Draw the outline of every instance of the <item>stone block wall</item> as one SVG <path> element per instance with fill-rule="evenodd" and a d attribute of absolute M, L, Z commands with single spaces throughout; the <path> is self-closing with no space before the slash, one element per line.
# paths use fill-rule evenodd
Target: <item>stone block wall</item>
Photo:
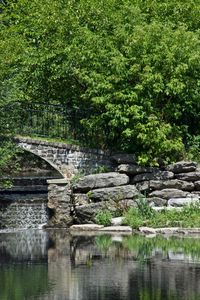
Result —
<path fill-rule="evenodd" d="M 109 169 L 113 169 L 113 164 L 110 159 L 110 153 L 99 149 L 94 149 L 67 144 L 61 143 L 57 143 L 44 141 L 27 138 L 20 138 L 16 140 L 17 144 L 22 148 L 42 158 L 57 170 L 65 177 L 69 178 L 73 175 L 78 172 L 82 172 L 85 174 L 89 174 L 93 172 L 100 167 L 105 167 Z"/>
<path fill-rule="evenodd" d="M 54 180 L 49 180 L 47 181 L 48 185 L 48 205 L 47 203 L 48 208 L 52 211 L 52 216 L 46 226 L 49 227 L 66 227 L 70 226 L 73 222 L 73 220 L 71 214 L 71 192 L 70 183 L 68 180 L 64 179 L 52 179 Z"/>
<path fill-rule="evenodd" d="M 74 214 L 78 223 L 90 223 L 94 222 L 94 217 L 97 212 L 98 211 L 106 208 L 114 211 L 121 208 L 126 207 L 136 206 L 141 197 L 145 197 L 151 206 L 158 210 L 164 207 L 172 208 L 173 207 L 179 207 L 194 202 L 199 201 L 200 197 L 200 169 L 196 162 L 183 161 L 170 165 L 162 169 L 149 167 L 143 167 L 139 166 L 135 163 L 129 163 L 134 159 L 126 155 L 125 157 L 115 158 L 115 162 L 117 165 L 115 172 L 105 173 L 85 176 L 73 185 L 73 204 Z"/>

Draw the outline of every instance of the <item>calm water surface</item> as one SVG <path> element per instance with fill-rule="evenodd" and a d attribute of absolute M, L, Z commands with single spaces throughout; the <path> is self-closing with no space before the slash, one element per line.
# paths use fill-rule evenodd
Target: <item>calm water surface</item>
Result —
<path fill-rule="evenodd" d="M 23 230 L 19 231 L 0 231 L 0 300 L 21 300 L 25 299 L 64 300 L 152 300 L 179 299 L 195 300 L 200 299 L 200 238 L 178 237 L 165 238 L 161 236 L 148 238 L 140 236 L 112 236 L 108 235 L 90 236 L 70 236 L 66 231 L 56 230 L 49 231 L 39 230 Z"/>

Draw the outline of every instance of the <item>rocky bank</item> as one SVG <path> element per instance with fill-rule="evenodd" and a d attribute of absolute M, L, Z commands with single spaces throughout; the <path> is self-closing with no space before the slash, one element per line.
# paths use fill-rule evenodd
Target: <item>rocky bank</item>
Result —
<path fill-rule="evenodd" d="M 169 209 L 176 207 L 180 207 L 187 204 L 198 201 L 200 197 L 200 169 L 196 162 L 188 161 L 181 161 L 163 168 L 142 167 L 133 162 L 133 155 L 115 155 L 112 159 L 116 165 L 115 172 L 86 175 L 73 184 L 68 181 L 64 184 L 68 187 L 65 189 L 62 180 L 61 189 L 59 193 L 59 184 L 50 183 L 49 188 L 49 207 L 54 210 L 54 217 L 51 221 L 51 226 L 68 226 L 74 223 L 83 224 L 90 223 L 94 223 L 94 219 L 97 212 L 104 209 L 108 209 L 118 213 L 124 209 L 132 206 L 136 206 L 138 201 L 145 197 L 149 204 L 157 210 L 167 207 Z M 65 197 L 60 194 L 67 189 L 67 203 L 65 203 Z M 55 189 L 58 193 L 60 197 L 55 197 Z"/>

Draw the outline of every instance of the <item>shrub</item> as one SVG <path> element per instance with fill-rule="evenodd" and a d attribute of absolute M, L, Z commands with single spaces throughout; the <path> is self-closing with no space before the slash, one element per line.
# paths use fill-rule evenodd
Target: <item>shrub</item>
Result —
<path fill-rule="evenodd" d="M 147 218 L 151 218 L 155 216 L 155 212 L 152 208 L 152 207 L 149 206 L 149 204 L 144 196 L 140 196 L 142 197 L 139 197 L 137 201 L 138 213 L 141 217 Z"/>
<path fill-rule="evenodd" d="M 143 225 L 143 220 L 142 216 L 138 213 L 138 209 L 136 208 L 130 208 L 128 212 L 124 214 L 125 219 L 124 220 L 124 224 L 131 226 L 133 229 L 137 229 L 141 226 Z"/>
<path fill-rule="evenodd" d="M 100 211 L 96 214 L 95 219 L 96 223 L 100 225 L 108 226 L 112 224 L 111 223 L 112 215 L 110 211 L 106 210 L 102 211 Z"/>
<path fill-rule="evenodd" d="M 200 135 L 196 135 L 198 136 L 190 137 L 189 139 L 188 146 L 189 146 L 187 154 L 187 159 L 196 161 L 200 163 L 200 150 L 199 152 L 200 146 Z"/>

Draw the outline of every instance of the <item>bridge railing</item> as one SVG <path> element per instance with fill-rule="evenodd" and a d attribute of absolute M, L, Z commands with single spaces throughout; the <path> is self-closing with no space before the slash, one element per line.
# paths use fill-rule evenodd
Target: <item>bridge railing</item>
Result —
<path fill-rule="evenodd" d="M 15 134 L 54 138 L 75 139 L 84 140 L 86 143 L 90 138 L 84 124 L 83 120 L 89 118 L 91 111 L 90 109 L 85 110 L 76 108 L 67 108 L 66 106 L 60 105 L 41 103 L 24 103 L 16 102 L 0 107 L 0 125 L 4 132 L 14 132 Z"/>

